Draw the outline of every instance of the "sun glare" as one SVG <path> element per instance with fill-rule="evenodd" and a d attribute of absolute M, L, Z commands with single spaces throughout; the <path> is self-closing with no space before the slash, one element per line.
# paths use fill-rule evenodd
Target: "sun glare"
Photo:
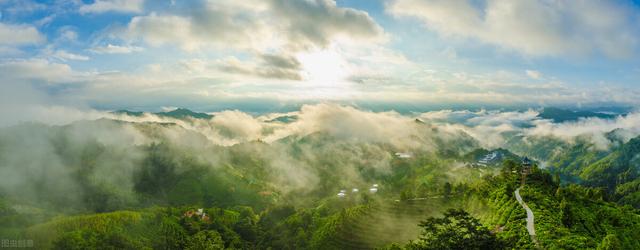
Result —
<path fill-rule="evenodd" d="M 329 49 L 327 50 L 321 50 L 299 54 L 297 58 L 301 63 L 303 67 L 303 73 L 306 80 L 318 86 L 334 86 L 346 78 L 348 70 L 348 65 L 341 55 L 334 50 Z"/>

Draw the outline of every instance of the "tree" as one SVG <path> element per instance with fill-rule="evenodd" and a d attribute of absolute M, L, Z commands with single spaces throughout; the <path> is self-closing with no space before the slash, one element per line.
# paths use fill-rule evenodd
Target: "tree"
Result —
<path fill-rule="evenodd" d="M 443 187 L 444 195 L 445 197 L 449 197 L 451 194 L 452 189 L 452 185 L 448 182 L 445 182 L 444 186 Z"/>
<path fill-rule="evenodd" d="M 515 171 L 520 171 L 518 163 L 511 159 L 508 159 L 504 161 L 503 160 L 501 172 L 503 176 L 507 177 L 512 175 L 512 171 L 517 170 Z"/>
<path fill-rule="evenodd" d="M 608 234 L 602 241 L 599 245 L 598 244 L 597 250 L 615 250 L 622 249 L 621 243 L 615 234 Z"/>
<path fill-rule="evenodd" d="M 92 248 L 96 246 L 97 239 L 97 235 L 95 232 L 89 231 L 76 230 L 76 231 L 67 232 L 58 237 L 53 243 L 53 249 L 61 249 L 59 250 L 66 249 L 72 250 L 79 249 L 88 249 Z"/>
<path fill-rule="evenodd" d="M 420 223 L 423 230 L 418 240 L 410 242 L 407 246 L 408 249 L 437 249 L 441 250 L 452 249 L 502 249 L 503 247 L 500 241 L 486 228 L 475 218 L 465 211 L 460 209 L 449 209 L 442 218 L 431 217 Z"/>
<path fill-rule="evenodd" d="M 192 250 L 190 249 L 199 250 L 211 250 L 224 249 L 224 242 L 222 238 L 218 232 L 211 230 L 205 230 L 197 233 L 190 238 L 187 243 L 185 249 Z"/>
<path fill-rule="evenodd" d="M 563 197 L 560 203 L 559 208 L 561 215 L 561 219 L 564 226 L 568 228 L 571 228 L 573 224 L 573 217 L 571 207 L 565 197 Z"/>
<path fill-rule="evenodd" d="M 153 248 L 160 249 L 180 249 L 184 246 L 187 236 L 186 231 L 177 223 L 167 218 L 163 218 L 160 227 L 161 231 L 161 235 L 159 239 L 160 241 L 160 245 Z"/>
<path fill-rule="evenodd" d="M 56 239 L 53 243 L 53 249 L 63 249 L 67 250 L 80 249 L 140 249 L 145 248 L 143 244 L 128 237 L 119 230 L 117 230 L 110 232 L 99 233 L 94 230 L 76 230 L 74 231 L 66 232 Z"/>
<path fill-rule="evenodd" d="M 148 152 L 146 157 L 143 161 L 139 171 L 135 175 L 135 182 L 134 187 L 137 192 L 149 195 L 155 198 L 161 198 L 162 200 L 166 200 L 168 191 L 174 186 L 178 177 L 175 170 L 178 163 L 167 144 L 151 144 L 147 150 Z"/>

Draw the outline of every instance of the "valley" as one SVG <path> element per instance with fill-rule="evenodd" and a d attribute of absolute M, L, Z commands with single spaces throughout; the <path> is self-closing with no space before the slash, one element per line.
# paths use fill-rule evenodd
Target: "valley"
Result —
<path fill-rule="evenodd" d="M 424 118 L 420 123 L 401 115 L 367 112 L 341 106 L 324 106 L 336 114 L 348 111 L 352 117 L 368 116 L 371 122 L 361 134 L 363 124 L 341 121 L 331 127 L 322 127 L 323 121 L 302 112 L 293 119 L 274 122 L 272 118 L 252 121 L 264 127 L 254 136 L 231 125 L 217 123 L 216 117 L 166 117 L 144 114 L 118 114 L 108 119 L 78 122 L 62 126 L 27 124 L 1 129 L 0 134 L 0 171 L 14 181 L 1 183 L 1 235 L 6 238 L 31 239 L 36 247 L 61 249 L 74 246 L 109 245 L 120 248 L 197 248 L 197 244 L 218 245 L 225 248 L 332 249 L 395 249 L 421 246 L 440 237 L 425 230 L 429 223 L 444 223 L 451 220 L 443 215 L 460 216 L 469 222 L 486 242 L 500 248 L 595 248 L 614 238 L 625 247 L 637 247 L 634 239 L 640 217 L 633 205 L 635 174 L 636 139 L 622 140 L 605 151 L 595 150 L 589 138 L 581 137 L 575 142 L 527 136 L 525 141 L 515 142 L 531 128 L 523 127 L 520 134 L 496 134 L 506 138 L 504 148 L 486 149 L 474 134 L 477 127 L 460 126 L 454 129 Z M 604 178 L 592 183 L 590 175 L 594 171 L 619 180 L 612 187 Z M 532 152 L 538 150 L 534 155 L 549 155 L 544 159 L 529 160 L 514 152 Z M 380 122 L 402 127 L 404 131 L 390 131 Z M 544 143 L 554 143 L 555 147 L 536 147 Z M 458 232 L 456 223 L 446 234 Z"/>

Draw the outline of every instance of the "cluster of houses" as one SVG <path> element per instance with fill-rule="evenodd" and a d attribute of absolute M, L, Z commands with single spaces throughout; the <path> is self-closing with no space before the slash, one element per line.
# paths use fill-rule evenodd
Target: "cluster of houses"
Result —
<path fill-rule="evenodd" d="M 502 154 L 500 152 L 494 151 L 484 156 L 483 158 L 478 161 L 478 164 L 482 166 L 486 166 L 502 158 Z"/>
<path fill-rule="evenodd" d="M 503 158 L 503 154 L 501 152 L 497 151 L 493 151 L 493 152 L 487 154 L 480 159 L 474 164 L 472 164 L 476 167 L 484 167 L 501 162 Z"/>
<path fill-rule="evenodd" d="M 369 192 L 373 194 L 377 193 L 379 185 L 378 184 L 374 184 L 369 188 Z M 347 196 L 347 191 L 346 189 L 342 189 L 337 195 L 338 197 L 342 198 L 346 196 Z M 354 194 L 357 193 L 360 191 L 358 188 L 353 188 L 350 192 Z"/>
<path fill-rule="evenodd" d="M 183 217 L 192 218 L 194 217 L 204 221 L 209 221 L 209 216 L 204 212 L 203 208 L 199 208 L 195 210 L 191 209 L 186 211 L 183 215 Z"/>

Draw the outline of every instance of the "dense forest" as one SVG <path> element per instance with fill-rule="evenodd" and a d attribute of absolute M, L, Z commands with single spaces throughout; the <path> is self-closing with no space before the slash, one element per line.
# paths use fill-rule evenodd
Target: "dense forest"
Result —
<path fill-rule="evenodd" d="M 640 215 L 638 211 L 638 138 L 620 142 L 605 150 L 594 149 L 589 140 L 566 141 L 531 137 L 526 143 L 514 134 L 501 149 L 485 149 L 480 141 L 462 131 L 450 131 L 416 119 L 406 123 L 421 136 L 410 136 L 418 145 L 412 148 L 393 140 L 371 140 L 366 132 L 355 138 L 344 137 L 343 131 L 321 130 L 305 134 L 291 134 L 271 141 L 251 140 L 225 145 L 214 143 L 205 135 L 178 123 L 162 122 L 135 122 L 107 119 L 60 125 L 27 124 L 1 129 L 0 134 L 0 172 L 4 179 L 0 186 L 0 237 L 43 249 L 468 249 L 640 249 Z M 535 237 L 529 236 L 526 223 L 527 213 L 514 194 L 517 188 L 535 216 Z M 529 168 L 520 161 L 525 154 L 536 159 Z M 525 151 L 533 148 L 548 156 L 543 159 Z M 272 123 L 295 123 L 296 119 L 268 121 Z M 549 144 L 548 148 L 534 147 L 543 141 Z M 219 130 L 233 136 L 237 131 Z"/>

